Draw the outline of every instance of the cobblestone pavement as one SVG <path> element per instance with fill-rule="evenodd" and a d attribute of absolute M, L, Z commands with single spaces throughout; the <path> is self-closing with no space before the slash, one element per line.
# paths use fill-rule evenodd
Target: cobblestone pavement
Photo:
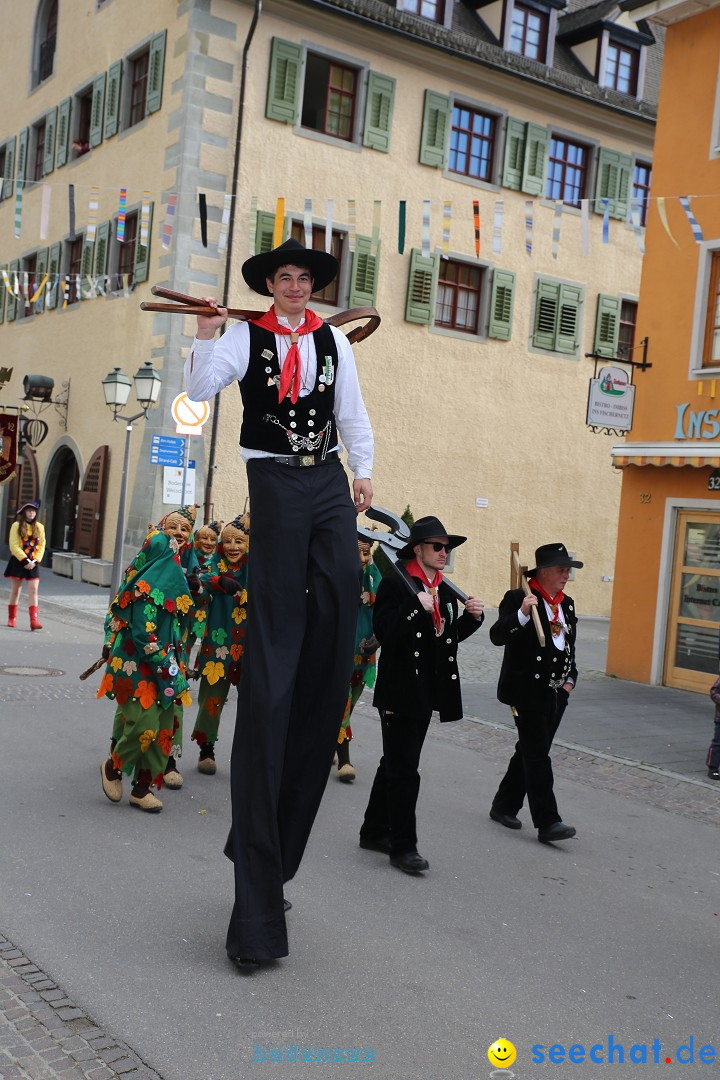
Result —
<path fill-rule="evenodd" d="M 149 1067 L 128 1047 L 103 1031 L 44 973 L 0 932 L 0 1080 L 113 1080 L 119 1076 L 124 1080 L 161 1080 L 160 1074 Z"/>

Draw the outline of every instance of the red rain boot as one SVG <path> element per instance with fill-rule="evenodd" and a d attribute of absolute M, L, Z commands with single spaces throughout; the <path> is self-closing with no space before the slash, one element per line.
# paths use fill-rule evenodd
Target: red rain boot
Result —
<path fill-rule="evenodd" d="M 42 625 L 39 620 L 39 606 L 29 606 L 30 624 L 31 631 L 42 629 Z"/>
<path fill-rule="evenodd" d="M 8 604 L 8 627 L 16 627 L 17 604 L 13 605 Z"/>

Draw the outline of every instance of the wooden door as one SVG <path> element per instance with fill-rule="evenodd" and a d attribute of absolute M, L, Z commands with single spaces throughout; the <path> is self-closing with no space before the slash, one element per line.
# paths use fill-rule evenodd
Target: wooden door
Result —
<path fill-rule="evenodd" d="M 75 532 L 74 545 L 76 553 L 97 559 L 101 553 L 106 485 L 106 472 L 109 461 L 109 446 L 105 445 L 98 448 L 93 454 L 84 475 L 78 503 L 78 511 Z"/>
<path fill-rule="evenodd" d="M 685 511 L 678 512 L 669 607 L 664 676 L 664 683 L 678 688 L 706 693 L 718 675 L 720 648 L 720 513 Z"/>

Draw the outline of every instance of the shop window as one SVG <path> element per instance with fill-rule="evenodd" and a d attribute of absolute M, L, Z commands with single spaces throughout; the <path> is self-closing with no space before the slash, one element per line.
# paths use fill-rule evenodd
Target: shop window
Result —
<path fill-rule="evenodd" d="M 490 182 L 493 177 L 495 142 L 496 138 L 497 117 L 473 108 L 461 105 L 454 105 L 452 112 L 452 119 L 448 167 L 450 171 L 473 178 Z"/>
<path fill-rule="evenodd" d="M 532 343 L 535 348 L 567 354 L 576 355 L 580 340 L 580 330 L 583 295 L 582 287 L 567 283 L 561 283 L 540 279 L 537 284 L 533 324 Z"/>
<path fill-rule="evenodd" d="M 605 58 L 605 67 L 601 83 L 604 87 L 614 89 L 622 93 L 633 95 L 637 95 L 640 50 L 631 46 L 621 45 L 610 41 L 607 46 Z"/>
<path fill-rule="evenodd" d="M 587 173 L 590 152 L 588 147 L 563 137 L 553 135 L 550 139 L 550 145 L 548 157 L 548 171 L 545 194 L 548 199 L 561 200 L 568 205 L 578 207 L 582 199 L 586 197 Z"/>
<path fill-rule="evenodd" d="M 35 27 L 31 84 L 33 89 L 49 78 L 53 73 L 57 34 L 58 8 L 58 0 L 41 0 L 37 12 Z"/>
<path fill-rule="evenodd" d="M 330 252 L 337 260 L 340 268 L 335 280 L 323 289 L 312 294 L 313 299 L 334 306 L 338 306 L 339 298 L 340 282 L 346 278 L 345 254 L 346 248 L 346 234 L 332 229 Z M 312 249 L 326 251 L 326 231 L 324 226 L 318 225 L 312 225 Z M 303 222 L 293 221 L 291 228 L 291 236 L 305 247 L 305 232 Z"/>
<path fill-rule="evenodd" d="M 640 222 L 642 226 L 646 225 L 649 205 L 650 191 L 652 175 L 652 165 L 648 163 L 640 161 L 636 161 L 633 168 L 632 191 L 632 197 L 638 201 L 640 208 Z"/>
<path fill-rule="evenodd" d="M 508 50 L 525 57 L 545 63 L 547 58 L 547 51 L 549 16 L 548 12 L 520 4 L 513 4 L 512 11 L 510 33 L 508 45 Z"/>
<path fill-rule="evenodd" d="M 436 293 L 434 325 L 441 328 L 455 330 L 469 334 L 477 334 L 479 321 L 480 299 L 484 272 L 483 268 L 448 259 L 440 260 Z"/>

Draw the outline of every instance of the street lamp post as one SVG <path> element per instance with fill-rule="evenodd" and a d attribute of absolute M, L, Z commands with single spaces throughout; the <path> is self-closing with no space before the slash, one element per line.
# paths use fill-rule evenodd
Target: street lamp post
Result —
<path fill-rule="evenodd" d="M 124 416 L 121 411 L 128 402 L 131 385 L 130 379 L 116 366 L 102 382 L 105 402 L 113 413 L 113 421 L 121 420 L 126 423 L 126 435 L 123 466 L 116 532 L 111 583 L 111 600 L 115 595 L 119 586 L 122 571 L 128 477 L 129 469 L 130 443 L 134 422 L 147 416 L 150 407 L 157 402 L 161 386 L 161 379 L 149 360 L 133 376 L 135 392 L 141 411 L 131 416 Z"/>

